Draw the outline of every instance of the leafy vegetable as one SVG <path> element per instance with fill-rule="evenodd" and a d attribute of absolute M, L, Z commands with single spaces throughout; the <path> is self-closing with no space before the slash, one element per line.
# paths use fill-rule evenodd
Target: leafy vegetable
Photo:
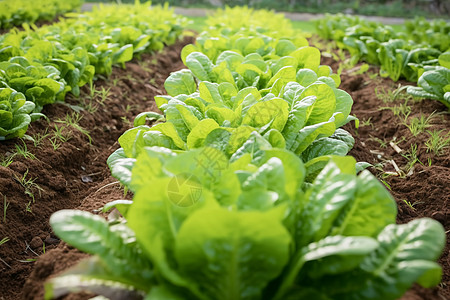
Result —
<path fill-rule="evenodd" d="M 427 287 L 438 284 L 442 271 L 435 261 L 445 245 L 445 234 L 441 225 L 432 219 L 421 219 L 402 225 L 394 225 L 397 211 L 394 199 L 380 182 L 368 171 L 361 171 L 354 158 L 345 156 L 355 141 L 346 131 L 338 128 L 350 120 L 351 96 L 337 88 L 339 81 L 327 66 L 319 66 L 316 50 L 306 45 L 297 45 L 290 39 L 279 39 L 280 33 L 272 22 L 249 21 L 242 31 L 249 35 L 237 37 L 239 28 L 219 24 L 182 51 L 182 58 L 189 69 L 172 74 L 166 83 L 167 95 L 154 98 L 164 115 L 144 113 L 135 118 L 135 126 L 119 138 L 121 147 L 107 159 L 113 175 L 134 191 L 133 201 L 115 201 L 104 207 L 104 211 L 117 208 L 122 217 L 107 221 L 90 213 L 66 210 L 55 213 L 49 220 L 55 233 L 70 244 L 95 256 L 46 284 L 46 299 L 62 296 L 71 291 L 89 291 L 105 296 L 132 299 L 298 299 L 397 299 L 415 282 Z M 227 14 L 253 15 L 253 11 L 226 9 Z M 228 15 L 219 21 L 243 23 Z M 273 36 L 266 39 L 258 33 L 264 32 Z M 145 124 L 147 119 L 158 122 L 150 126 Z M 219 33 L 225 38 L 211 38 Z"/>
<path fill-rule="evenodd" d="M 15 26 L 19 26 L 23 23 L 31 23 L 42 20 L 51 21 L 57 16 L 75 9 L 79 9 L 83 3 L 83 0 L 46 0 L 36 1 L 17 0 L 13 1 L 0 1 L 0 28 L 6 29 Z"/>
<path fill-rule="evenodd" d="M 422 18 L 417 18 L 412 21 L 405 21 L 406 32 L 397 33 L 390 27 L 379 23 L 366 21 L 355 17 L 339 15 L 333 16 L 328 15 L 315 23 L 318 31 L 323 38 L 335 40 L 338 47 L 348 50 L 352 56 L 353 61 L 361 60 L 381 66 L 380 74 L 395 81 L 404 78 L 412 82 L 417 82 L 419 87 L 409 87 L 408 92 L 415 96 L 438 100 L 448 107 L 450 99 L 448 84 L 449 57 L 450 37 L 450 22 L 443 20 L 436 20 L 428 21 Z"/>
<path fill-rule="evenodd" d="M 80 95 L 80 87 L 92 81 L 97 74 L 108 75 L 112 72 L 112 64 L 122 64 L 143 53 L 162 49 L 164 45 L 174 43 L 182 33 L 182 26 L 187 20 L 177 16 L 168 7 L 152 6 L 138 2 L 134 5 L 120 5 L 102 6 L 82 15 L 76 14 L 69 14 L 59 22 L 49 26 L 31 29 L 27 25 L 24 31 L 12 31 L 0 37 L 0 88 L 10 88 L 25 95 L 26 99 L 35 104 L 34 112 L 40 112 L 45 105 L 64 100 L 66 93 L 70 92 L 76 96 Z M 19 137 L 26 132 L 20 131 Z M 131 16 L 123 19 L 123 15 Z M 9 134 L 8 138 L 16 137 Z"/>
<path fill-rule="evenodd" d="M 151 299 L 152 295 L 163 293 L 175 299 L 283 299 L 308 299 L 312 295 L 326 299 L 397 299 L 415 280 L 427 287 L 439 282 L 441 269 L 434 261 L 443 249 L 445 236 L 442 226 L 432 219 L 417 220 L 405 225 L 394 225 L 396 210 L 394 200 L 373 175 L 366 171 L 357 177 L 351 167 L 352 158 L 334 157 L 318 175 L 310 187 L 302 187 L 302 176 L 290 177 L 289 169 L 297 173 L 302 163 L 298 157 L 286 150 L 264 151 L 263 159 L 243 158 L 220 169 L 220 177 L 209 175 L 210 171 L 219 172 L 214 164 L 201 163 L 197 160 L 207 148 L 199 149 L 175 155 L 158 148 L 147 148 L 141 154 L 133 171 L 133 180 L 137 186 L 137 191 L 125 214 L 127 220 L 109 227 L 105 221 L 86 212 L 61 211 L 52 215 L 51 224 L 56 234 L 74 246 L 94 254 L 93 258 L 47 284 L 47 298 L 63 295 L 70 287 L 108 295 L 117 292 L 147 295 Z M 177 201 L 180 197 L 194 199 L 186 206 Z M 231 199 L 227 191 L 239 191 Z M 138 262 L 142 263 L 138 268 L 132 267 Z M 102 281 L 86 280 L 96 278 Z"/>
<path fill-rule="evenodd" d="M 0 140 L 3 140 L 22 136 L 27 130 L 28 126 L 33 119 L 39 118 L 42 114 L 32 113 L 35 107 L 35 103 L 26 100 L 24 95 L 9 88 L 0 88 Z"/>

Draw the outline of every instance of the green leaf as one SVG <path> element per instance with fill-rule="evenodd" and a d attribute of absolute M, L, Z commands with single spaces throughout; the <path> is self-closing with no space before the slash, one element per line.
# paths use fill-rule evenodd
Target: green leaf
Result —
<path fill-rule="evenodd" d="M 219 125 L 212 119 L 204 119 L 199 122 L 192 130 L 189 134 L 187 138 L 187 147 L 190 149 L 198 148 L 202 146 L 203 146 L 204 141 L 208 134 L 213 130 L 219 127 Z"/>
<path fill-rule="evenodd" d="M 357 182 L 354 175 L 346 174 L 342 173 L 335 163 L 329 162 L 316 178 L 311 189 L 307 190 L 308 201 L 296 222 L 297 234 L 295 239 L 298 246 L 304 246 L 312 242 L 314 242 L 326 237 L 330 232 L 336 219 L 337 219 L 344 208 L 355 196 L 357 189 Z M 348 163 L 354 163 L 354 159 L 347 158 Z"/>
<path fill-rule="evenodd" d="M 207 81 L 203 81 L 199 83 L 199 87 L 200 97 L 207 102 L 212 103 L 222 103 L 224 102 L 219 91 L 219 85 L 216 83 L 212 83 Z"/>
<path fill-rule="evenodd" d="M 312 70 L 308 69 L 299 69 L 296 75 L 296 81 L 301 85 L 304 87 L 306 87 L 312 84 L 317 81 L 318 77 L 316 73 Z"/>
<path fill-rule="evenodd" d="M 302 128 L 295 137 L 291 147 L 291 150 L 298 154 L 302 153 L 316 138 L 323 136 L 329 136 L 333 134 L 336 130 L 334 118 L 331 118 L 328 122 L 324 122 L 308 126 Z"/>
<path fill-rule="evenodd" d="M 143 139 L 143 133 L 151 129 L 145 125 L 140 125 L 142 126 L 135 127 L 128 130 L 118 138 L 119 143 L 123 149 L 126 156 L 129 157 L 137 157 L 138 153 L 145 143 Z"/>
<path fill-rule="evenodd" d="M 179 148 L 184 150 L 186 146 L 184 142 L 180 137 L 175 127 L 172 123 L 168 122 L 164 123 L 160 123 L 153 126 L 148 130 L 153 131 L 158 131 L 162 133 L 173 140 L 174 144 Z"/>
<path fill-rule="evenodd" d="M 441 224 L 431 219 L 424 218 L 412 221 L 408 224 L 398 225 L 393 224 L 386 227 L 378 236 L 379 247 L 364 259 L 360 267 L 362 271 L 349 274 L 341 275 L 333 279 L 327 278 L 330 283 L 330 293 L 336 287 L 333 298 L 346 299 L 398 299 L 416 281 L 428 288 L 439 283 L 442 272 L 441 267 L 434 262 L 440 254 L 445 244 L 445 234 Z M 356 290 L 354 284 L 341 284 L 351 278 L 355 278 L 359 281 Z"/>
<path fill-rule="evenodd" d="M 271 122 L 270 128 L 276 129 L 281 132 L 285 126 L 289 113 L 289 106 L 287 102 L 279 98 L 275 98 L 270 100 L 257 102 L 256 104 L 252 105 L 243 118 L 242 123 L 244 125 L 248 125 L 254 127 L 261 127 L 270 123 Z"/>
<path fill-rule="evenodd" d="M 102 212 L 107 212 L 114 208 L 118 210 L 122 216 L 126 217 L 127 213 L 129 208 L 133 202 L 130 200 L 115 200 L 113 201 L 108 203 L 102 208 Z"/>
<path fill-rule="evenodd" d="M 301 155 L 303 162 L 307 162 L 317 157 L 329 155 L 333 155 L 344 156 L 350 151 L 349 147 L 342 141 L 326 137 L 314 141 L 309 147 L 305 149 Z"/>
<path fill-rule="evenodd" d="M 317 99 L 314 104 L 314 107 L 309 116 L 306 125 L 311 125 L 316 124 L 322 122 L 328 121 L 336 110 L 336 98 L 333 89 L 326 84 L 322 83 L 316 83 L 310 85 L 304 89 L 300 96 L 300 99 L 303 99 L 309 96 L 316 96 Z"/>
<path fill-rule="evenodd" d="M 201 81 L 214 81 L 215 77 L 212 70 L 213 68 L 213 64 L 207 56 L 202 53 L 198 52 L 191 52 L 186 58 L 186 65 L 191 71 L 194 75 L 196 77 Z"/>
<path fill-rule="evenodd" d="M 283 164 L 285 175 L 286 182 L 285 183 L 285 189 L 288 195 L 293 199 L 294 199 L 296 195 L 299 188 L 303 182 L 306 173 L 304 165 L 300 158 L 291 152 L 285 149 L 272 149 L 264 151 L 264 155 L 261 163 L 267 162 L 270 158 L 275 157 L 281 160 Z"/>
<path fill-rule="evenodd" d="M 111 171 L 112 176 L 116 178 L 123 184 L 128 187 L 130 186 L 132 168 L 134 167 L 136 159 L 134 158 L 129 158 L 126 156 L 123 148 L 119 148 L 119 149 L 112 153 L 108 158 L 107 163 Z"/>
<path fill-rule="evenodd" d="M 164 175 L 163 164 L 171 158 L 175 156 L 175 153 L 168 149 L 164 147 L 145 147 L 141 153 L 138 157 L 133 169 L 132 176 L 130 173 L 131 181 L 131 187 L 133 191 L 137 191 L 143 187 L 149 184 L 156 178 L 161 177 L 165 177 Z"/>
<path fill-rule="evenodd" d="M 395 201 L 382 184 L 368 171 L 364 171 L 357 177 L 357 190 L 355 196 L 342 211 L 335 223 L 332 234 L 350 236 L 357 235 L 374 236 L 380 232 L 386 225 L 394 223 L 397 212 Z"/>
<path fill-rule="evenodd" d="M 244 58 L 242 55 L 236 52 L 227 50 L 227 51 L 222 52 L 218 57 L 215 64 L 219 65 L 223 62 L 227 62 L 226 63 L 229 69 L 234 70 L 243 62 Z"/>
<path fill-rule="evenodd" d="M 281 56 L 286 56 L 297 49 L 297 48 L 294 43 L 289 40 L 279 40 L 275 48 L 275 51 L 276 55 Z"/>
<path fill-rule="evenodd" d="M 134 125 L 136 127 L 141 125 L 145 125 L 146 123 L 146 121 L 155 121 L 164 120 L 164 116 L 158 113 L 154 112 L 142 112 L 135 117 L 133 126 Z"/>
<path fill-rule="evenodd" d="M 310 96 L 305 98 L 300 101 L 296 101 L 292 106 L 290 113 L 289 111 L 288 119 L 282 133 L 286 140 L 286 148 L 291 150 L 296 138 L 299 131 L 304 127 L 309 116 L 313 108 L 313 106 L 317 98 L 314 96 Z"/>
<path fill-rule="evenodd" d="M 99 255 L 100 257 L 109 258 L 113 250 L 121 252 L 126 242 L 119 234 L 110 231 L 108 224 L 102 217 L 82 211 L 74 210 L 60 210 L 52 215 L 50 219 L 50 223 L 56 235 L 69 244 L 76 247 L 80 250 L 87 253 Z M 127 255 L 132 255 L 129 248 L 128 252 L 123 253 Z"/>
<path fill-rule="evenodd" d="M 197 47 L 196 46 L 192 44 L 189 44 L 182 48 L 181 55 L 180 55 L 183 62 L 183 64 L 187 65 L 186 64 L 186 59 L 187 57 L 190 53 L 198 51 Z"/>
<path fill-rule="evenodd" d="M 270 129 L 269 131 L 265 133 L 263 137 L 267 139 L 272 146 L 272 147 L 277 148 L 285 148 L 286 144 L 285 140 L 283 136 L 278 130 L 274 129 Z"/>
<path fill-rule="evenodd" d="M 9 129 L 10 125 L 11 125 L 13 120 L 13 116 L 12 112 L 8 111 L 0 110 L 0 128 L 2 128 L 6 130 Z"/>
<path fill-rule="evenodd" d="M 306 68 L 315 71 L 317 70 L 320 64 L 320 59 L 321 55 L 319 50 L 317 48 L 306 46 L 304 46 L 289 54 L 289 55 L 294 57 L 297 58 L 298 62 L 298 69 Z"/>
<path fill-rule="evenodd" d="M 344 120 L 342 121 L 337 121 L 336 123 L 336 127 L 340 127 L 346 124 L 347 122 L 346 120 L 349 115 L 350 114 L 353 103 L 353 99 L 351 97 L 348 93 L 344 91 L 339 89 L 335 89 L 336 103 L 335 112 L 340 112 L 343 114 Z"/>
<path fill-rule="evenodd" d="M 141 294 L 130 285 L 124 284 L 110 280 L 91 278 L 90 276 L 76 275 L 64 275 L 66 276 L 57 277 L 52 279 L 47 283 L 45 285 L 46 292 L 45 293 L 45 299 L 49 300 L 62 297 L 70 293 L 85 292 L 89 292 L 108 297 L 107 299 L 114 300 L 125 299 L 136 300 L 141 299 Z"/>
<path fill-rule="evenodd" d="M 175 239 L 178 235 L 180 227 L 188 216 L 201 207 L 215 207 L 217 204 L 211 194 L 205 189 L 195 189 L 198 185 L 194 177 L 190 179 L 180 173 L 179 177 L 156 179 L 153 181 L 151 186 L 147 185 L 137 191 L 134 197 L 133 203 L 128 213 L 128 222 L 129 226 L 135 233 L 137 239 L 145 252 L 150 258 L 159 272 L 166 280 L 179 286 L 185 287 L 195 293 L 195 289 L 187 283 L 187 279 L 180 276 L 174 269 L 174 263 Z M 198 299 L 206 299 L 199 295 Z"/>
<path fill-rule="evenodd" d="M 122 46 L 120 49 L 113 54 L 112 59 L 114 63 L 124 63 L 131 60 L 133 57 L 133 46 L 132 44 L 129 44 Z"/>
<path fill-rule="evenodd" d="M 440 55 L 439 56 L 438 60 L 440 65 L 447 68 L 448 69 L 450 69 L 450 51 L 446 51 L 448 52 L 445 52 Z"/>
<path fill-rule="evenodd" d="M 286 67 L 281 68 L 270 80 L 267 85 L 269 87 L 270 87 L 274 84 L 277 79 L 282 79 L 286 82 L 294 81 L 296 77 L 296 71 L 294 67 L 290 66 L 286 66 Z"/>
<path fill-rule="evenodd" d="M 228 299 L 232 300 L 261 298 L 264 288 L 270 280 L 279 275 L 288 259 L 290 236 L 277 217 L 271 212 L 264 213 L 258 212 L 235 212 L 224 209 L 202 209 L 190 216 L 182 225 L 176 239 L 176 256 L 180 269 L 199 290 L 209 299 Z M 256 268 L 259 272 L 253 272 Z"/>
<path fill-rule="evenodd" d="M 175 292 L 173 287 L 157 286 L 151 288 L 149 295 L 148 293 L 146 297 L 144 300 L 162 300 L 160 299 L 169 300 L 182 300 L 186 299 L 186 294 L 182 295 L 181 293 L 177 293 Z M 185 49 L 184 47 L 183 50 Z"/>
<path fill-rule="evenodd" d="M 183 94 L 189 95 L 193 93 L 197 90 L 197 86 L 195 82 L 194 78 L 192 74 L 189 70 L 184 69 L 179 71 L 171 73 L 171 75 L 165 80 L 164 86 L 168 94 L 172 96 Z"/>
<path fill-rule="evenodd" d="M 310 244 L 301 251 L 305 254 L 303 258 L 307 264 L 304 266 L 305 270 L 311 278 L 318 278 L 326 274 L 337 274 L 352 270 L 361 264 L 362 261 L 370 254 L 378 248 L 379 244 L 374 238 L 363 236 L 348 237 L 338 236 L 329 236 L 317 242 Z"/>

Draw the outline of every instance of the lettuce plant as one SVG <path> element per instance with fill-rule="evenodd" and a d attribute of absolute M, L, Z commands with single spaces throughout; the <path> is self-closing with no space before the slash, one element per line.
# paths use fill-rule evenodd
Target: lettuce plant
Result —
<path fill-rule="evenodd" d="M 33 1 L 21 0 L 16 0 L 14 1 L 0 1 L 0 28 L 5 29 L 15 26 L 20 26 L 24 23 L 31 23 L 44 20 L 51 21 L 57 16 L 76 9 L 80 8 L 84 0 L 37 0 Z"/>
<path fill-rule="evenodd" d="M 94 256 L 46 284 L 46 298 L 58 297 L 68 292 L 85 290 L 116 299 L 236 299 L 398 299 L 414 281 L 428 287 L 438 283 L 441 275 L 441 267 L 434 262 L 444 247 L 445 235 L 442 226 L 432 219 L 421 219 L 402 225 L 395 225 L 396 206 L 394 200 L 376 178 L 366 171 L 356 176 L 354 159 L 349 157 L 334 157 L 309 185 L 304 185 L 305 169 L 300 159 L 290 151 L 278 149 L 262 151 L 260 158 L 255 160 L 250 153 L 229 164 L 225 155 L 213 148 L 196 149 L 178 155 L 163 148 L 147 148 L 139 155 L 133 173 L 132 185 L 137 187 L 133 202 L 121 201 L 111 204 L 107 208 L 116 207 L 125 218 L 108 222 L 98 216 L 85 212 L 65 210 L 55 213 L 50 222 L 56 234 L 70 244 Z"/>
<path fill-rule="evenodd" d="M 109 75 L 112 71 L 113 64 L 123 64 L 141 53 L 160 50 L 167 44 L 174 43 L 181 34 L 186 20 L 177 16 L 166 6 L 159 6 L 151 7 L 149 3 L 143 5 L 136 1 L 135 5 L 120 5 L 102 6 L 82 15 L 78 14 L 67 14 L 65 19 L 53 25 L 38 28 L 24 24 L 24 31 L 14 30 L 0 37 L 0 87 L 13 89 L 24 94 L 28 101 L 34 102 L 36 112 L 41 111 L 43 106 L 58 101 L 63 101 L 67 91 L 79 97 L 81 87 L 99 75 Z M 130 18 L 123 18 L 124 14 Z"/>
<path fill-rule="evenodd" d="M 426 67 L 438 66 L 438 58 L 443 51 L 447 51 L 450 46 L 450 24 L 443 20 L 428 21 L 424 19 L 417 19 L 413 21 L 405 21 L 406 32 L 396 32 L 389 26 L 385 26 L 379 23 L 366 21 L 355 17 L 339 15 L 333 16 L 328 15 L 315 23 L 318 31 L 323 38 L 335 40 L 338 47 L 348 50 L 352 56 L 353 61 L 363 60 L 373 64 L 380 65 L 381 69 L 380 74 L 395 81 L 403 78 L 416 83 Z"/>
<path fill-rule="evenodd" d="M 32 65 L 27 58 L 18 56 L 12 58 L 6 62 L 0 62 L 0 69 L 4 71 L 4 75 L 0 82 L 0 86 L 11 88 L 24 94 L 36 106 L 35 111 L 40 112 L 43 106 L 55 102 L 58 97 L 64 99 L 66 91 L 65 86 L 65 82 L 61 80 L 59 70 L 52 66 Z"/>
<path fill-rule="evenodd" d="M 442 103 L 450 110 L 450 69 L 442 67 L 435 67 L 434 70 L 425 71 L 420 77 L 418 81 L 418 87 L 409 86 L 406 91 L 413 96 L 436 100 L 440 101 Z"/>
<path fill-rule="evenodd" d="M 120 137 L 119 142 L 123 149 L 118 151 L 108 162 L 112 170 L 116 169 L 116 164 L 121 165 L 120 159 L 130 162 L 127 158 L 135 158 L 143 146 L 162 146 L 170 149 L 185 150 L 207 146 L 216 147 L 224 151 L 230 157 L 241 148 L 251 135 L 265 138 L 266 147 L 287 148 L 303 158 L 305 162 L 327 154 L 346 155 L 353 146 L 354 140 L 349 134 L 342 130 L 332 138 L 326 138 L 333 135 L 337 128 L 356 118 L 349 115 L 353 101 L 348 93 L 337 88 L 340 82 L 339 76 L 332 74 L 330 66 L 320 66 L 320 52 L 315 48 L 307 46 L 297 48 L 290 40 L 279 40 L 265 53 L 250 53 L 245 56 L 241 54 L 254 40 L 242 37 L 240 44 L 242 49 L 223 51 L 213 63 L 207 55 L 196 51 L 189 45 L 183 49 L 182 59 L 189 68 L 172 73 L 165 82 L 165 88 L 169 95 L 155 97 L 155 101 L 164 115 L 158 118 L 167 121 L 150 127 L 145 125 L 145 118 L 139 118 L 135 123 L 136 127 L 129 130 Z"/>
<path fill-rule="evenodd" d="M 413 96 L 426 98 L 441 101 L 450 111 L 450 52 L 445 52 L 439 56 L 439 60 L 440 66 L 424 68 L 424 72 L 420 77 L 418 81 L 418 87 L 409 86 L 406 91 Z"/>
<path fill-rule="evenodd" d="M 31 121 L 37 119 L 43 115 L 41 114 L 37 113 L 33 113 L 35 106 L 34 102 L 26 101 L 25 96 L 21 93 L 9 88 L 0 88 L 0 141 L 3 140 L 22 136 L 26 132 Z"/>

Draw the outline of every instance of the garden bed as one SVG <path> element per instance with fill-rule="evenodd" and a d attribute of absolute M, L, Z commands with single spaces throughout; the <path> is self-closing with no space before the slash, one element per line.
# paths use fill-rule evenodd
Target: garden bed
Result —
<path fill-rule="evenodd" d="M 42 299 L 42 294 L 38 295 L 31 279 L 24 288 L 24 284 L 32 271 L 41 279 L 45 279 L 54 268 L 38 268 L 44 264 L 47 258 L 51 258 L 56 264 L 55 256 L 59 250 L 55 249 L 60 242 L 52 233 L 48 221 L 51 214 L 58 210 L 68 208 L 78 208 L 93 212 L 110 200 L 123 198 L 123 191 L 111 176 L 106 164 L 107 157 L 118 147 L 117 139 L 124 131 L 132 126 L 134 116 L 142 111 L 157 109 L 152 96 L 163 93 L 163 82 L 171 72 L 183 68 L 179 58 L 182 47 L 192 41 L 191 37 L 165 49 L 162 53 L 151 56 L 146 54 L 126 64 L 126 69 L 114 68 L 113 74 L 106 80 L 95 81 L 95 92 L 85 85 L 80 98 L 68 97 L 65 104 L 57 104 L 46 106 L 43 112 L 51 121 L 42 120 L 33 123 L 27 134 L 34 138 L 35 142 L 25 139 L 3 142 L 0 146 L 0 155 L 6 164 L 8 156 L 14 155 L 12 162 L 8 167 L 0 167 L 0 187 L 1 205 L 5 212 L 0 223 L 0 236 L 10 239 L 0 247 L 0 267 L 2 278 L 0 285 L 1 299 Z M 27 157 L 12 153 L 18 152 L 16 147 L 20 147 Z M 36 269 L 35 260 L 40 257 Z M 69 258 L 70 262 L 75 262 L 74 258 Z"/>
<path fill-rule="evenodd" d="M 0 286 L 3 299 L 43 299 L 43 284 L 49 277 L 70 267 L 87 255 L 62 243 L 52 234 L 48 221 L 50 215 L 55 211 L 66 208 L 76 208 L 96 213 L 107 202 L 124 198 L 123 190 L 111 176 L 106 164 L 107 157 L 118 147 L 117 139 L 127 129 L 131 127 L 134 116 L 142 111 L 157 110 L 152 96 L 164 93 L 163 82 L 171 72 L 183 68 L 180 58 L 181 47 L 193 40 L 185 39 L 155 56 L 143 55 L 141 59 L 127 63 L 127 70 L 115 68 L 111 78 L 95 82 L 97 92 L 93 93 L 86 86 L 80 99 L 70 98 L 66 102 L 73 106 L 83 106 L 86 110 L 76 113 L 77 108 L 56 104 L 45 108 L 44 112 L 51 120 L 49 125 L 45 120 L 33 123 L 28 135 L 36 137 L 50 134 L 42 139 L 42 143 L 36 147 L 32 141 L 22 140 L 9 141 L 0 145 L 0 154 L 5 155 L 15 150 L 16 145 L 27 148 L 37 159 L 29 159 L 16 155 L 8 168 L 0 167 L 0 191 L 7 199 L 6 221 L 0 223 L 0 236 L 11 239 L 0 247 L 2 280 Z M 443 105 L 436 101 L 424 100 L 419 102 L 401 95 L 396 101 L 392 101 L 392 92 L 399 85 L 390 80 L 371 75 L 379 70 L 370 68 L 369 72 L 359 75 L 343 74 L 341 88 L 350 93 L 354 101 L 352 114 L 358 117 L 361 123 L 357 130 L 352 124 L 345 127 L 355 138 L 356 144 L 350 154 L 360 161 L 366 161 L 375 166 L 369 169 L 389 187 L 398 204 L 398 223 L 405 223 L 417 218 L 429 217 L 441 222 L 448 235 L 449 229 L 448 212 L 448 201 L 450 197 L 450 154 L 447 148 L 437 155 L 425 146 L 431 135 L 426 131 L 446 133 L 450 125 L 450 117 Z M 448 290 L 450 284 L 449 247 L 447 238 L 447 246 L 439 261 L 445 271 L 441 285 L 433 289 L 425 289 L 415 286 L 401 299 L 446 299 L 450 297 Z M 424 131 L 414 136 L 409 128 L 412 118 L 430 117 Z M 89 132 L 91 143 L 87 134 L 67 124 L 66 115 L 76 119 L 76 114 L 82 117 L 78 124 Z M 57 141 L 55 124 L 61 131 L 62 135 L 70 138 L 54 150 Z M 64 299 L 88 299 L 89 295 L 77 294 Z M 338 63 L 328 58 L 321 63 L 331 65 L 336 70 Z M 416 145 L 417 162 L 411 165 L 414 146 Z M 23 186 L 28 180 L 34 180 L 28 185 Z M 38 258 L 37 262 L 27 260 Z M 94 113 L 86 112 L 96 109 Z"/>

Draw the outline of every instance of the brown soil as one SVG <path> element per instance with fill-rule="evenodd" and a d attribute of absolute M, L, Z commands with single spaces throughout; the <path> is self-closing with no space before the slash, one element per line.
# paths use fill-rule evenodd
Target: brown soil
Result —
<path fill-rule="evenodd" d="M 43 299 L 42 286 L 45 279 L 53 273 L 63 270 L 85 256 L 63 244 L 52 233 L 48 220 L 51 214 L 59 209 L 77 208 L 95 213 L 108 201 L 124 198 L 123 191 L 111 176 L 105 161 L 111 153 L 119 147 L 117 140 L 124 131 L 132 126 L 134 116 L 143 111 L 158 110 L 153 100 L 153 96 L 163 93 L 163 83 L 170 73 L 183 67 L 180 57 L 180 51 L 185 44 L 192 42 L 192 38 L 186 38 L 156 55 L 144 55 L 139 59 L 126 64 L 126 69 L 114 68 L 113 74 L 106 80 L 99 80 L 95 82 L 96 93 L 92 100 L 89 87 L 84 86 L 81 98 L 68 96 L 65 104 L 56 104 L 45 107 L 43 113 L 50 118 L 49 123 L 43 119 L 32 124 L 27 134 L 34 137 L 47 135 L 37 147 L 33 142 L 25 139 L 8 141 L 0 143 L 0 160 L 14 152 L 18 146 L 25 147 L 34 155 L 34 160 L 16 154 L 8 167 L 0 167 L 0 239 L 7 237 L 9 241 L 0 246 L 0 300 L 23 299 Z M 95 108 L 95 112 L 81 111 L 79 125 L 88 131 L 92 140 L 91 144 L 87 135 L 72 127 L 58 121 L 76 113 L 73 108 L 79 106 L 86 108 L 90 105 Z M 62 134 L 69 140 L 63 142 L 55 138 L 55 126 L 61 129 Z M 55 151 L 50 140 L 55 140 L 61 145 Z M 100 91 L 110 90 L 103 102 Z M 28 185 L 22 182 L 23 177 L 33 183 Z M 5 203 L 7 208 L 5 218 L 2 217 Z M 33 262 L 39 257 L 38 263 Z"/>
<path fill-rule="evenodd" d="M 395 100 L 386 92 L 396 90 L 401 85 L 412 85 L 402 81 L 395 83 L 391 79 L 377 77 L 373 79 L 369 78 L 369 74 L 378 73 L 378 67 L 371 67 L 367 73 L 361 75 L 341 74 L 342 83 L 340 87 L 350 93 L 354 101 L 352 112 L 361 122 L 360 127 L 356 130 L 354 124 L 344 126 L 355 138 L 356 143 L 353 149 L 349 154 L 353 156 L 359 161 L 366 161 L 375 166 L 368 169 L 385 183 L 398 204 L 398 210 L 397 223 L 406 223 L 414 219 L 425 217 L 433 218 L 443 225 L 447 234 L 447 245 L 438 263 L 443 267 L 443 277 L 439 286 L 433 289 L 425 289 L 416 285 L 402 297 L 402 300 L 417 300 L 450 299 L 450 248 L 449 241 L 450 221 L 449 217 L 450 189 L 450 148 L 445 148 L 437 155 L 425 147 L 430 135 L 428 131 L 441 131 L 441 136 L 448 135 L 450 126 L 450 115 L 444 105 L 437 101 L 429 100 L 415 100 L 408 97 L 407 106 L 411 109 L 406 119 L 404 114 L 395 115 L 392 108 L 396 106 L 400 107 L 405 101 L 406 94 L 402 94 Z M 422 116 L 426 118 L 430 116 L 429 125 L 425 131 L 414 136 L 405 124 L 410 125 L 413 118 Z M 408 157 L 411 153 L 411 147 L 417 147 L 417 156 L 418 160 L 411 169 L 408 165 Z M 336 71 L 338 63 L 325 57 L 322 63 L 330 65 Z M 396 170 L 392 162 L 393 160 L 400 171 Z M 395 144 L 398 148 L 396 152 Z"/>

